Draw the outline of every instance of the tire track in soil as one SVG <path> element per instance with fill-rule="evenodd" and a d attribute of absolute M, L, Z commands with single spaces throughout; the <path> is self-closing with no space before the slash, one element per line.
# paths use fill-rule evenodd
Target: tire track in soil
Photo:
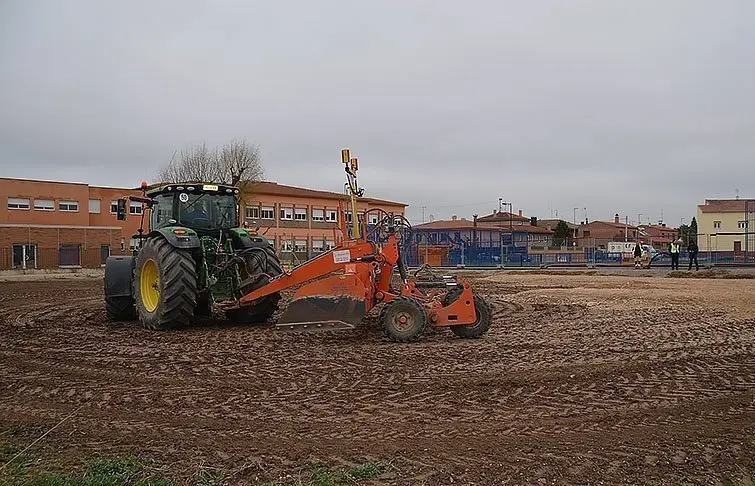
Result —
<path fill-rule="evenodd" d="M 685 310 L 642 307 L 624 313 L 579 301 L 560 301 L 568 285 L 550 287 L 557 299 L 520 289 L 497 292 L 489 281 L 481 289 L 494 307 L 495 325 L 483 340 L 457 340 L 446 330 L 432 330 L 421 343 L 402 347 L 382 340 L 373 316 L 359 331 L 334 335 L 276 335 L 267 328 L 224 325 L 213 321 L 174 333 L 151 333 L 128 323 L 106 324 L 98 286 L 91 282 L 74 283 L 88 296 L 68 300 L 45 283 L 5 285 L 18 296 L 3 301 L 3 323 L 0 333 L 0 428 L 52 422 L 85 401 L 91 402 L 72 424 L 87 442 L 117 449 L 146 447 L 158 456 L 185 467 L 198 454 L 218 460 L 213 451 L 223 451 L 230 464 L 248 455 L 250 448 L 269 455 L 273 471 L 286 461 L 306 462 L 311 455 L 342 460 L 353 454 L 393 458 L 406 466 L 407 483 L 423 478 L 441 483 L 447 470 L 471 481 L 484 479 L 478 474 L 523 474 L 522 479 L 590 474 L 595 479 L 627 478 L 627 458 L 697 457 L 700 439 L 713 441 L 707 430 L 740 442 L 755 420 L 755 322 L 695 304 Z M 727 465 L 752 464 L 752 455 L 743 449 L 718 458 L 719 468 L 707 461 L 693 461 L 688 477 L 715 477 Z M 575 456 L 605 467 L 598 469 L 574 466 Z M 676 469 L 656 465 L 659 477 L 674 476 Z M 26 286 L 36 289 L 33 307 L 24 296 Z M 665 444 L 664 434 L 678 438 L 673 445 Z M 522 467 L 526 463 L 543 465 L 538 469 Z"/>

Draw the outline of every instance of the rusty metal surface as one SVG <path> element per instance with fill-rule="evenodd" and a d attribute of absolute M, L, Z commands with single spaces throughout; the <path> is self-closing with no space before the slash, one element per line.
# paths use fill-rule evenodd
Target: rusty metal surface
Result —
<path fill-rule="evenodd" d="M 283 328 L 287 324 L 294 324 L 341 323 L 351 327 L 342 326 L 338 328 L 351 328 L 360 322 L 367 311 L 366 300 L 347 295 L 335 296 L 322 295 L 324 296 L 309 296 L 297 299 L 291 302 L 286 310 L 278 320 L 278 326 Z M 330 330 L 323 326 L 310 326 L 307 330 Z"/>

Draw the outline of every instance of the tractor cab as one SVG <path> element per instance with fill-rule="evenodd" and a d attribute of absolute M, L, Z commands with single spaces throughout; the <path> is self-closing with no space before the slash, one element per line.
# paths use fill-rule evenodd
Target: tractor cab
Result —
<path fill-rule="evenodd" d="M 215 234 L 221 230 L 227 230 L 238 227 L 238 212 L 237 199 L 239 192 L 238 188 L 222 185 L 194 183 L 196 184 L 169 184 L 150 190 L 146 194 L 152 201 L 150 220 L 150 226 L 152 231 L 171 226 L 178 226 L 190 228 L 201 234 Z"/>

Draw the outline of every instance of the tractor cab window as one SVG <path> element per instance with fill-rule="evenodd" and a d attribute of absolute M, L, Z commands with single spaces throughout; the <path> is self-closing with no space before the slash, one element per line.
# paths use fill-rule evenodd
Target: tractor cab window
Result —
<path fill-rule="evenodd" d="M 162 227 L 172 225 L 171 221 L 173 218 L 173 207 L 174 195 L 170 194 L 171 195 L 160 195 L 154 198 L 153 206 L 151 212 L 151 227 L 154 229 L 158 229 Z"/>
<path fill-rule="evenodd" d="M 236 203 L 234 197 L 230 195 L 219 195 L 207 193 L 189 194 L 184 193 L 178 196 L 177 212 L 174 217 L 179 224 L 198 230 L 208 230 L 225 229 L 235 227 L 237 223 L 236 210 Z"/>

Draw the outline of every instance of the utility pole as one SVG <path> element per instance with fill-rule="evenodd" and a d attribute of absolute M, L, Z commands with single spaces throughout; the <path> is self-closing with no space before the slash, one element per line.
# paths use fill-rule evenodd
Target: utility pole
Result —
<path fill-rule="evenodd" d="M 498 212 L 499 222 L 499 241 L 500 245 L 499 252 L 499 265 L 503 265 L 503 233 L 502 228 L 503 222 L 502 217 L 503 219 L 502 210 L 503 202 L 503 198 L 499 197 L 499 208 Z"/>
<path fill-rule="evenodd" d="M 629 241 L 628 240 L 628 216 L 625 216 L 625 242 Z"/>
<path fill-rule="evenodd" d="M 638 226 L 642 225 L 641 224 L 641 216 L 644 214 L 640 213 L 638 215 Z"/>
<path fill-rule="evenodd" d="M 587 217 L 587 208 L 585 208 L 587 207 L 583 208 L 585 216 L 585 224 L 589 223 L 588 222 Z"/>
<path fill-rule="evenodd" d="M 575 207 L 574 209 L 573 207 L 573 222 L 575 225 L 577 224 L 576 219 L 576 211 L 580 208 Z"/>

